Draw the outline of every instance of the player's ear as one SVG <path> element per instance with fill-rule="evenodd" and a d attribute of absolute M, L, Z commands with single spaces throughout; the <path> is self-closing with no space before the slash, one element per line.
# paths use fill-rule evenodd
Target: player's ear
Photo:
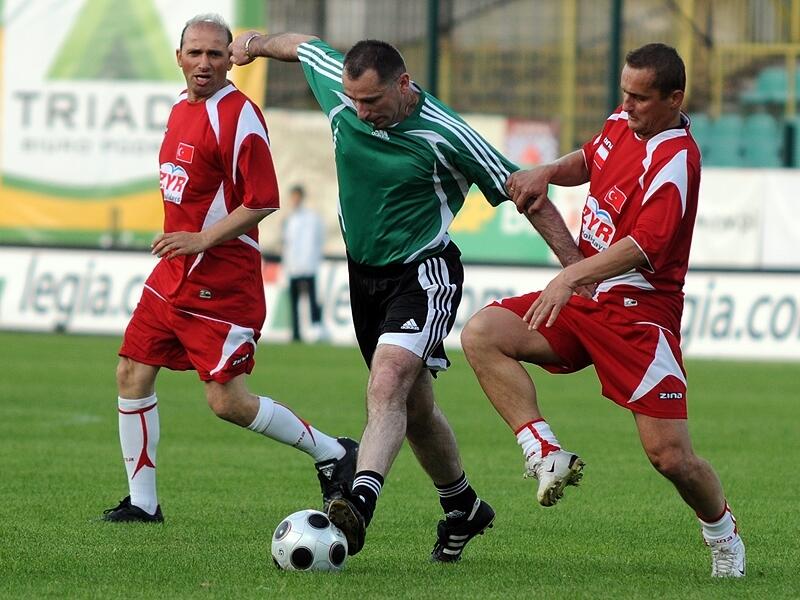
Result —
<path fill-rule="evenodd" d="M 410 74 L 407 72 L 403 72 L 399 77 L 397 81 L 399 86 L 401 90 L 406 91 L 410 86 Z"/>
<path fill-rule="evenodd" d="M 178 66 L 182 68 L 181 51 L 181 49 L 176 49 L 176 61 L 178 65 Z"/>
<path fill-rule="evenodd" d="M 676 109 L 681 107 L 683 103 L 685 92 L 681 90 L 675 90 L 671 93 L 671 97 L 670 99 L 672 107 Z"/>

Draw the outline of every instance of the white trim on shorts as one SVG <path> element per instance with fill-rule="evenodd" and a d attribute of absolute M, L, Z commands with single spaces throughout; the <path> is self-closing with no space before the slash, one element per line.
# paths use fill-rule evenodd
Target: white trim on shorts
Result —
<path fill-rule="evenodd" d="M 443 342 L 449 332 L 448 325 L 452 311 L 452 301 L 457 291 L 457 285 L 450 281 L 446 262 L 441 256 L 435 256 L 422 261 L 417 268 L 418 281 L 422 289 L 427 292 L 428 306 L 426 321 L 419 332 L 412 333 L 389 332 L 381 334 L 376 345 L 386 344 L 398 346 L 406 349 L 423 359 L 428 368 L 437 371 L 447 370 L 447 363 L 446 359 L 430 356 L 436 347 Z"/>

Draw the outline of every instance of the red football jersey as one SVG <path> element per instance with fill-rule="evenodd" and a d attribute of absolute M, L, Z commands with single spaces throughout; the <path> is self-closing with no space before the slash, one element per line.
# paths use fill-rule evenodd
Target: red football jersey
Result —
<path fill-rule="evenodd" d="M 209 228 L 241 205 L 254 209 L 279 208 L 279 193 L 264 120 L 260 110 L 230 83 L 205 101 L 189 103 L 185 91 L 178 99 L 171 112 L 160 152 L 160 183 L 165 211 L 164 232 L 186 231 L 197 232 Z M 146 283 L 174 306 L 258 330 L 266 317 L 258 238 L 258 227 L 198 254 L 160 260 Z"/>
<path fill-rule="evenodd" d="M 683 288 L 697 208 L 701 161 L 699 149 L 689 132 L 689 120 L 683 113 L 681 127 L 666 130 L 647 140 L 641 139 L 628 128 L 627 113 L 620 108 L 608 118 L 601 134 L 583 146 L 584 157 L 590 176 L 590 188 L 583 211 L 579 247 L 586 257 L 601 252 L 620 239 L 630 237 L 647 257 L 648 265 L 602 282 L 598 287 L 598 300 L 623 303 L 635 318 L 664 326 L 679 337 L 683 306 Z"/>

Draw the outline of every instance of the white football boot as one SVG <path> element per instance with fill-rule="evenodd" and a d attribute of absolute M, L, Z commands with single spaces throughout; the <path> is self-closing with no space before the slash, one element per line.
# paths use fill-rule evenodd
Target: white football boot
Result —
<path fill-rule="evenodd" d="M 712 556 L 712 577 L 744 577 L 746 568 L 745 546 L 741 538 L 737 534 L 733 541 L 723 544 L 708 543 Z"/>
<path fill-rule="evenodd" d="M 538 502 L 543 506 L 553 506 L 563 496 L 564 488 L 568 485 L 578 485 L 583 475 L 582 471 L 585 465 L 584 461 L 575 454 L 561 450 L 551 452 L 544 458 L 534 455 L 526 459 L 526 471 L 524 476 L 536 478 L 539 482 L 537 497 Z"/>

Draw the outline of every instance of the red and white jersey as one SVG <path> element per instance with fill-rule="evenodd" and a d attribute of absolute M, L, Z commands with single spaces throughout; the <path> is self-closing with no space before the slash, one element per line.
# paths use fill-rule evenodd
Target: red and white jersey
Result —
<path fill-rule="evenodd" d="M 619 108 L 608 119 L 601 133 L 583 146 L 584 157 L 590 176 L 590 188 L 583 211 L 579 247 L 586 257 L 601 252 L 617 241 L 629 236 L 647 257 L 647 265 L 602 282 L 598 286 L 598 300 L 620 302 L 638 319 L 659 324 L 679 336 L 683 302 L 683 289 L 697 208 L 701 161 L 699 149 L 689 132 L 689 120 L 683 113 L 681 127 L 666 130 L 647 140 L 641 139 L 628 128 L 627 113 Z"/>
<path fill-rule="evenodd" d="M 165 208 L 164 232 L 182 231 L 197 232 L 207 229 L 242 205 L 251 209 L 278 209 L 279 193 L 264 120 L 259 108 L 232 85 L 228 84 L 211 97 L 201 102 L 189 103 L 185 92 L 180 95 L 171 112 L 160 152 L 160 185 Z M 261 328 L 265 315 L 265 308 L 258 239 L 258 227 L 198 254 L 160 260 L 145 284 L 176 307 L 196 312 L 240 325 Z"/>

